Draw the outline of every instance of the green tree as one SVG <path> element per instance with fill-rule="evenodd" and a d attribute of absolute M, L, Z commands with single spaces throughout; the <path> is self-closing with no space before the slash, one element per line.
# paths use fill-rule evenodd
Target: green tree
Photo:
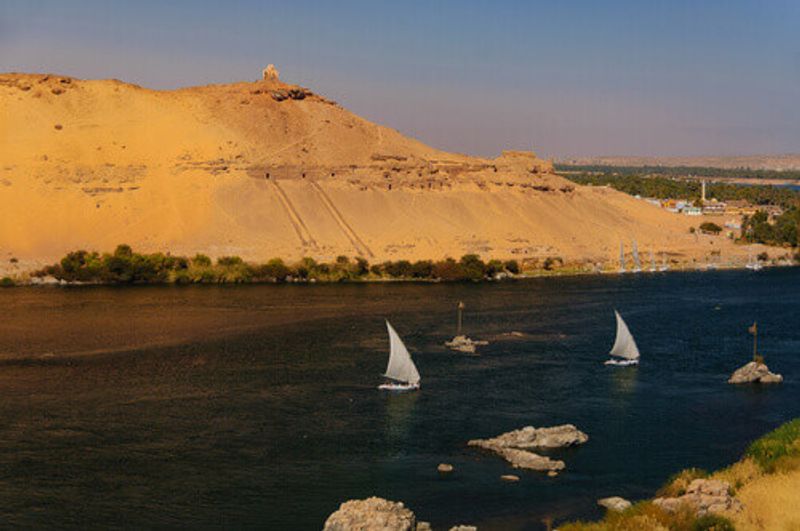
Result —
<path fill-rule="evenodd" d="M 512 259 L 505 262 L 504 265 L 505 269 L 510 273 L 515 274 L 515 275 L 520 273 L 520 268 L 519 263 L 515 260 Z"/>
<path fill-rule="evenodd" d="M 477 254 L 466 254 L 460 260 L 460 264 L 466 278 L 473 280 L 480 280 L 486 277 L 486 265 Z"/>
<path fill-rule="evenodd" d="M 707 233 L 718 235 L 722 231 L 722 227 L 721 227 L 715 223 L 711 222 L 703 222 L 699 227 L 702 232 Z"/>
<path fill-rule="evenodd" d="M 192 265 L 199 267 L 211 267 L 212 263 L 211 259 L 206 255 L 198 253 L 192 259 Z"/>

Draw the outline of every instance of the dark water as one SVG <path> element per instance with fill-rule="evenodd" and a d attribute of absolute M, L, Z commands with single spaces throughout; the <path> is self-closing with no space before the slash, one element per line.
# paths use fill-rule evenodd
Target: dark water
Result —
<path fill-rule="evenodd" d="M 542 520 L 600 516 L 594 500 L 603 496 L 647 497 L 673 472 L 689 466 L 715 468 L 737 460 L 749 441 L 800 412 L 800 269 L 778 269 L 755 274 L 740 272 L 680 273 L 653 276 L 555 279 L 480 285 L 420 285 L 404 284 L 108 289 L 10 289 L 0 291 L 0 521 L 4 527 L 165 527 L 317 529 L 342 500 L 377 495 L 406 502 L 421 517 L 439 527 L 471 522 L 484 529 L 540 529 Z M 490 436 L 529 424 L 541 426 L 573 422 L 591 436 L 584 447 L 551 453 L 567 462 L 567 471 L 557 478 L 521 471 L 518 484 L 501 483 L 499 475 L 513 471 L 500 459 L 464 446 L 469 438 Z M 389 318 L 414 354 L 424 381 L 421 392 L 392 396 L 375 390 L 388 355 L 383 317 Z M 785 385 L 769 388 L 738 388 L 724 384 L 728 374 L 749 358 L 751 344 L 745 328 L 757 318 L 762 348 L 772 368 L 788 377 Z M 467 303 L 465 326 L 473 337 L 490 338 L 509 331 L 524 332 L 524 338 L 496 338 L 477 358 L 454 354 L 438 346 L 452 333 L 457 300 Z M 639 368 L 603 367 L 614 333 L 613 308 L 619 308 L 637 339 L 643 358 Z M 456 472 L 444 479 L 435 472 L 438 462 L 452 462 Z"/>

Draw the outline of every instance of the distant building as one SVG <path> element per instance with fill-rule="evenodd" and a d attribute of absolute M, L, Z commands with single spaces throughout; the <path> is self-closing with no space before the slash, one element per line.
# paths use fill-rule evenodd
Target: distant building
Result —
<path fill-rule="evenodd" d="M 777 217 L 782 215 L 784 212 L 783 208 L 777 205 L 763 205 L 758 207 L 756 209 L 765 211 L 770 219 L 773 219 Z"/>
<path fill-rule="evenodd" d="M 722 202 L 712 201 L 704 204 L 702 208 L 702 213 L 705 215 L 725 215 L 726 211 L 726 204 Z"/>
<path fill-rule="evenodd" d="M 689 216 L 700 216 L 704 213 L 700 207 L 692 206 L 685 206 L 682 210 L 682 214 Z"/>
<path fill-rule="evenodd" d="M 753 215 L 757 210 L 756 206 L 751 205 L 747 200 L 729 200 L 726 205 L 725 214 L 731 216 Z"/>

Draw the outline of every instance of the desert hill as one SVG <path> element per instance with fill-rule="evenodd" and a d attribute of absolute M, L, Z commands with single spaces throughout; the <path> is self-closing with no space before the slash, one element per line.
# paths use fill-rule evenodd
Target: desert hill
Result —
<path fill-rule="evenodd" d="M 538 260 L 557 255 L 568 261 L 616 261 L 620 240 L 638 239 L 639 247 L 701 259 L 714 249 L 741 254 L 741 250 L 720 238 L 691 235 L 688 229 L 700 221 L 672 214 L 610 189 L 578 186 L 552 173 L 550 163 L 525 152 L 505 152 L 494 160 L 441 152 L 390 129 L 369 122 L 305 88 L 286 84 L 273 77 L 259 81 L 156 91 L 114 80 L 81 80 L 64 76 L 37 74 L 0 74 L 0 269 L 7 268 L 10 256 L 18 259 L 17 268 L 47 263 L 76 248 L 110 250 L 123 241 L 142 251 L 203 252 L 214 256 L 235 254 L 251 260 L 308 256 L 328 260 L 338 255 L 363 256 L 371 260 L 456 257 L 473 252 L 486 257 Z"/>

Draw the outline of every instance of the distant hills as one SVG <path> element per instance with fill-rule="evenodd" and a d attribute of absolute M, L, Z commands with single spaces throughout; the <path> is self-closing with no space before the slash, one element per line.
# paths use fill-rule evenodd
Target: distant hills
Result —
<path fill-rule="evenodd" d="M 557 161 L 556 163 L 583 166 L 590 165 L 613 166 L 661 166 L 674 167 L 678 166 L 695 167 L 708 167 L 729 169 L 744 168 L 781 171 L 790 170 L 800 170 L 800 154 L 781 154 L 774 155 L 727 156 L 719 157 L 657 157 L 635 156 L 611 156 L 564 158 Z"/>

